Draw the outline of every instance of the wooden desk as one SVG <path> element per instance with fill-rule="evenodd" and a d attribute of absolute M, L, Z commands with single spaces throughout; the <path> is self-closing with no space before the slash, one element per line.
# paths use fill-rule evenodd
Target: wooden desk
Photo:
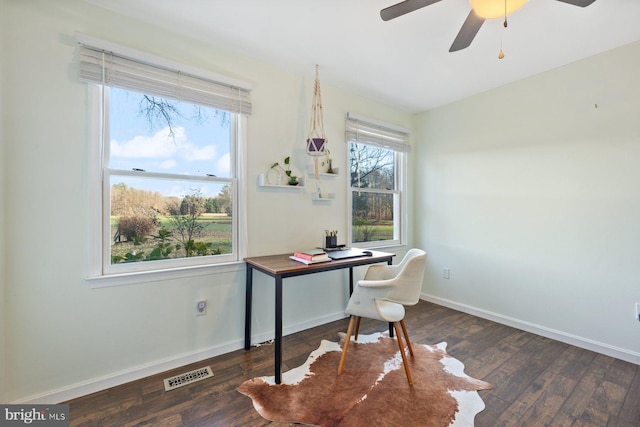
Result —
<path fill-rule="evenodd" d="M 274 363 L 275 381 L 278 385 L 281 381 L 282 351 L 282 284 L 284 278 L 349 268 L 349 279 L 350 293 L 353 292 L 353 267 L 384 262 L 390 265 L 395 254 L 376 251 L 371 251 L 373 255 L 307 265 L 290 259 L 290 254 L 273 255 L 267 256 L 245 258 L 246 266 L 246 296 L 245 329 L 245 350 L 249 350 L 251 346 L 252 294 L 253 276 L 254 269 L 275 278 L 275 358 Z"/>

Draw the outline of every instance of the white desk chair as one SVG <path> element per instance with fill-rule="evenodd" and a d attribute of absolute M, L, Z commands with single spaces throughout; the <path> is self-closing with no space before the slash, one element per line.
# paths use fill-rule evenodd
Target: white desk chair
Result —
<path fill-rule="evenodd" d="M 410 249 L 398 265 L 374 265 L 369 268 L 363 280 L 358 281 L 351 296 L 345 312 L 351 316 L 350 321 L 338 370 L 338 374 L 342 373 L 354 324 L 357 318 L 355 337 L 357 341 L 361 317 L 380 320 L 393 324 L 408 381 L 412 385 L 412 380 L 403 345 L 398 323 L 402 328 L 409 352 L 413 357 L 413 352 L 404 321 L 405 313 L 404 305 L 415 305 L 419 300 L 426 261 L 426 254 L 422 249 Z"/>

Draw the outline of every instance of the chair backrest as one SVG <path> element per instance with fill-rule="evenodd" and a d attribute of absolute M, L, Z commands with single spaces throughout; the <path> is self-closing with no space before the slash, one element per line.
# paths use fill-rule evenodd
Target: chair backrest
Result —
<path fill-rule="evenodd" d="M 413 305 L 417 303 L 421 292 L 424 273 L 426 266 L 426 252 L 420 249 L 414 248 L 408 251 L 400 263 L 397 267 L 397 275 L 393 280 L 395 286 L 386 295 L 385 299 L 405 305 Z"/>

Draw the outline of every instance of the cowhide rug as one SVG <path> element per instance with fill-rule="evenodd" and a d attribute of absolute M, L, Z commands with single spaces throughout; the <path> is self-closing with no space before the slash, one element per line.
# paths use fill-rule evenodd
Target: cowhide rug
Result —
<path fill-rule="evenodd" d="M 337 370 L 342 350 L 338 343 L 322 340 L 320 347 L 311 353 L 304 365 L 283 373 L 282 384 L 276 385 L 273 377 L 260 377 L 249 380 L 240 385 L 238 390 L 252 399 L 255 408 L 261 416 L 271 421 L 308 424 L 325 427 L 336 426 L 431 426 L 435 427 L 456 426 L 473 426 L 475 415 L 486 407 L 476 390 L 492 389 L 492 384 L 469 377 L 463 372 L 464 364 L 445 353 L 446 343 L 430 346 L 413 343 L 414 357 L 408 356 L 414 385 L 408 384 L 396 340 L 385 334 L 370 335 L 360 335 L 357 341 L 351 341 L 343 373 L 338 376 Z M 340 334 L 340 342 L 344 342 L 345 334 Z"/>

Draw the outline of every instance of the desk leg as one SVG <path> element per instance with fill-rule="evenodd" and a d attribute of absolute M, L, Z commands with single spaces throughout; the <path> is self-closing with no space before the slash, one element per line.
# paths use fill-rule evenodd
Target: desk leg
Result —
<path fill-rule="evenodd" d="M 282 276 L 277 275 L 275 279 L 275 321 L 275 384 L 281 384 L 282 357 L 282 308 L 283 310 L 282 301 Z"/>
<path fill-rule="evenodd" d="M 245 316 L 245 338 L 244 349 L 249 350 L 251 346 L 251 333 L 252 311 L 252 277 L 253 269 L 248 263 L 246 266 L 246 275 Z"/>
<path fill-rule="evenodd" d="M 351 296 L 353 292 L 353 267 L 349 267 L 349 278 L 350 296 Z"/>
<path fill-rule="evenodd" d="M 392 339 L 394 336 L 394 327 L 392 322 L 390 322 L 388 328 L 389 326 L 389 335 Z M 392 265 L 392 261 L 390 258 L 387 263 L 389 264 L 387 265 Z"/>

